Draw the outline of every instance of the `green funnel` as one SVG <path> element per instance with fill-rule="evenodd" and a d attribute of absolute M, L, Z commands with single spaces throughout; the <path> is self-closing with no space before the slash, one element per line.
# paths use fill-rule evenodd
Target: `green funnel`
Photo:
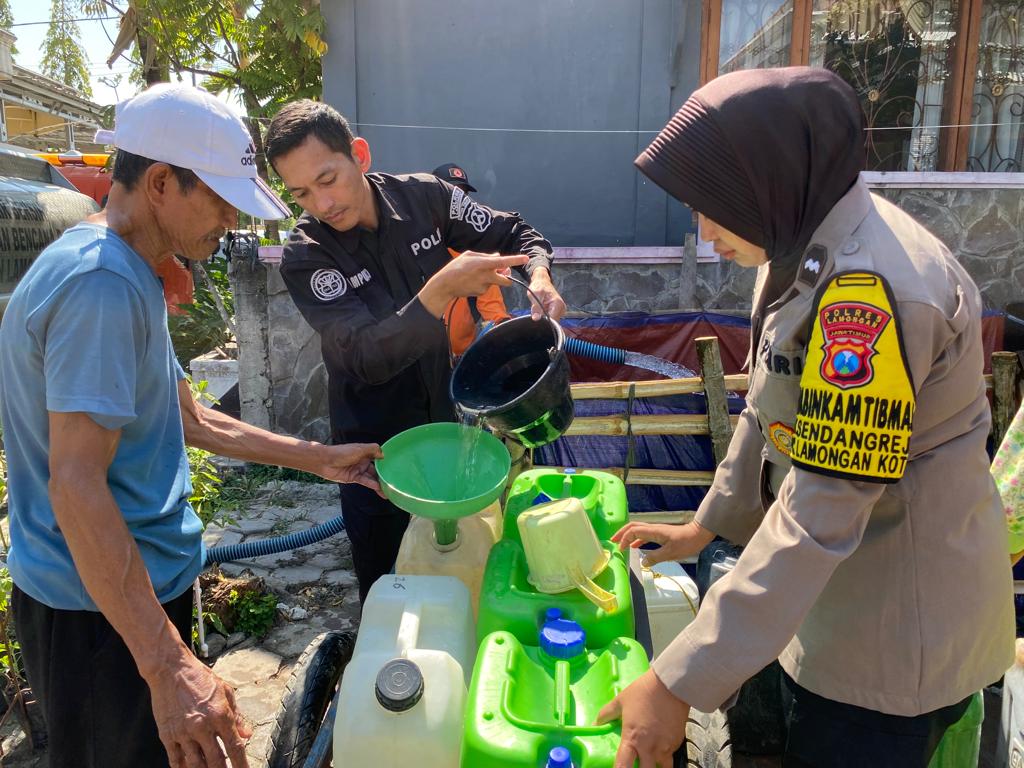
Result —
<path fill-rule="evenodd" d="M 511 464 L 509 452 L 501 441 L 485 431 L 453 422 L 443 422 L 418 426 L 405 431 L 388 440 L 382 447 L 384 457 L 375 462 L 383 493 L 393 504 L 412 514 L 436 520 L 454 520 L 479 512 L 496 500 L 505 487 Z"/>

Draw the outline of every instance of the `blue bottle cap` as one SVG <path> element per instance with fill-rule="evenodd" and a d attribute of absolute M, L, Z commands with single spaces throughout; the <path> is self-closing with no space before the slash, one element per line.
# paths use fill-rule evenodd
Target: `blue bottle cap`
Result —
<path fill-rule="evenodd" d="M 564 747 L 555 747 L 549 751 L 549 758 L 545 768 L 573 768 L 569 750 Z"/>
<path fill-rule="evenodd" d="M 564 474 L 568 475 L 572 475 L 576 473 L 578 471 L 574 468 L 572 468 L 566 467 L 568 468 L 564 468 L 563 473 Z"/>
<path fill-rule="evenodd" d="M 539 644 L 542 650 L 552 658 L 568 660 L 584 653 L 586 633 L 577 622 L 565 619 L 558 618 L 546 622 L 540 632 Z"/>

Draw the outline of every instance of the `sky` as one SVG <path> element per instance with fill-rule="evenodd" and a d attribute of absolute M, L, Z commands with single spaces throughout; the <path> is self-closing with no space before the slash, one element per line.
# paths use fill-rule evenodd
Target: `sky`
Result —
<path fill-rule="evenodd" d="M 108 69 L 106 61 L 112 49 L 111 40 L 116 39 L 118 28 L 116 19 L 104 21 L 88 19 L 77 23 L 81 34 L 80 39 L 87 54 L 93 92 L 93 101 L 101 105 L 113 104 L 132 95 L 136 89 L 129 83 L 130 65 L 123 57 L 115 62 L 112 69 Z M 15 25 L 10 31 L 17 36 L 16 46 L 18 51 L 14 58 L 17 65 L 40 72 L 43 43 L 48 27 L 49 3 L 42 0 L 10 0 Z M 112 76 L 123 75 L 116 92 L 98 80 L 99 77 Z"/>

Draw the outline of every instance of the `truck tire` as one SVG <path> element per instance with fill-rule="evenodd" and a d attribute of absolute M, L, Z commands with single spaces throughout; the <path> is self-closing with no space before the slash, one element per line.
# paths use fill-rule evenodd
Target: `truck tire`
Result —
<path fill-rule="evenodd" d="M 319 635 L 307 647 L 296 662 L 286 687 L 281 709 L 273 729 L 267 751 L 267 768 L 300 768 L 306 760 L 342 677 L 345 668 L 352 657 L 356 637 L 354 632 L 332 631 Z"/>
<path fill-rule="evenodd" d="M 691 710 L 686 730 L 686 743 L 677 755 L 677 768 L 733 768 L 732 751 L 728 723 L 724 714 L 720 710 L 710 714 Z"/>

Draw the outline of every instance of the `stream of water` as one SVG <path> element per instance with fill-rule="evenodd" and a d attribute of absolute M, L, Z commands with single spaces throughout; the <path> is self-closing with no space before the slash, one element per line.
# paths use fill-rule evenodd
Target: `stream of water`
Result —
<path fill-rule="evenodd" d="M 453 469 L 454 475 L 454 500 L 461 500 L 473 494 L 474 484 L 474 478 L 477 468 L 478 448 L 482 433 L 482 418 L 478 412 L 468 412 L 458 408 L 459 423 L 463 428 L 460 433 L 460 441 L 456 465 Z"/>
<path fill-rule="evenodd" d="M 624 361 L 627 365 L 653 371 L 669 378 L 693 378 L 697 376 L 695 372 L 685 366 L 654 356 L 630 351 L 626 351 Z"/>

